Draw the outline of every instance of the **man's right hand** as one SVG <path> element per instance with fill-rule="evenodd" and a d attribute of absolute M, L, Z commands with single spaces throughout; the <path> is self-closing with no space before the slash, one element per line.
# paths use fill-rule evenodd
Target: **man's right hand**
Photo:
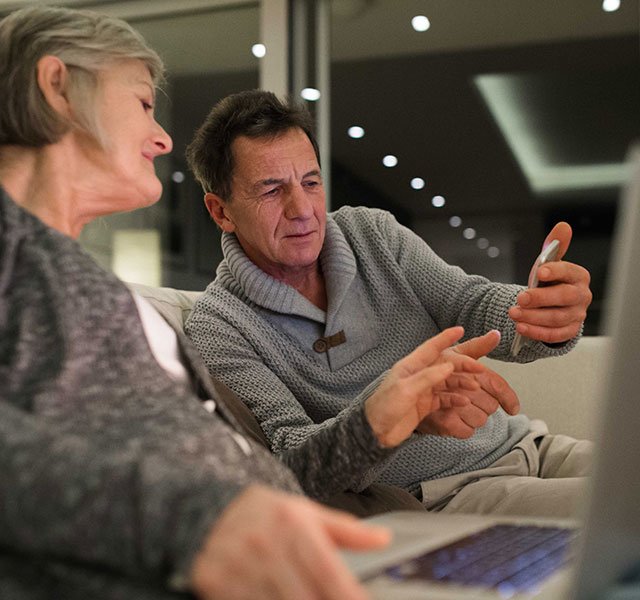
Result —
<path fill-rule="evenodd" d="M 343 548 L 358 550 L 374 549 L 386 545 L 391 537 L 387 530 L 365 524 L 352 516 L 320 505 L 302 497 L 294 496 L 259 485 L 252 485 L 230 503 L 214 526 L 194 562 L 191 573 L 192 589 L 200 600 L 254 600 L 258 598 L 266 600 L 365 600 L 368 595 L 338 555 L 338 549 Z"/>

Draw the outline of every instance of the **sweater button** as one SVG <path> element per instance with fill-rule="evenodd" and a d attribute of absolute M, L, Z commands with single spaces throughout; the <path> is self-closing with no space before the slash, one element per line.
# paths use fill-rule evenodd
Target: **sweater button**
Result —
<path fill-rule="evenodd" d="M 315 352 L 322 353 L 326 352 L 328 348 L 328 345 L 326 340 L 322 338 L 320 338 L 315 341 L 313 345 L 313 349 Z"/>

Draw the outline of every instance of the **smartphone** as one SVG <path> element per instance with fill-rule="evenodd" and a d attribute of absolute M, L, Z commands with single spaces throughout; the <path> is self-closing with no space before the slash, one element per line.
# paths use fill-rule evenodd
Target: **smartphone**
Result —
<path fill-rule="evenodd" d="M 537 258 L 530 272 L 528 283 L 528 288 L 535 288 L 539 286 L 539 283 L 537 274 L 538 270 L 543 264 L 557 260 L 559 248 L 559 240 L 554 239 L 544 248 Z M 516 332 L 511 348 L 511 356 L 516 357 L 525 343 L 525 337 Z"/>

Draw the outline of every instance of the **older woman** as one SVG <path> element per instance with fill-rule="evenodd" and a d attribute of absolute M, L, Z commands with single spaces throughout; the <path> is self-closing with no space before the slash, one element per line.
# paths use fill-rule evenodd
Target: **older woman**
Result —
<path fill-rule="evenodd" d="M 93 13 L 40 6 L 17 11 L 0 22 L 0 370 L 0 595 L 4 598 L 162 598 L 189 591 L 202 598 L 362 599 L 365 593 L 338 558 L 336 547 L 372 548 L 386 542 L 388 534 L 301 498 L 294 476 L 268 453 L 241 435 L 219 388 L 191 346 L 115 277 L 101 268 L 75 242 L 84 225 L 98 216 L 147 206 L 158 200 L 162 188 L 154 170 L 154 158 L 171 151 L 171 139 L 154 118 L 155 89 L 163 68 L 160 59 L 126 23 Z M 394 367 L 384 385 L 354 417 L 359 455 L 365 463 L 385 456 L 414 430 L 426 413 L 443 404 L 468 401 L 442 383 L 455 368 L 441 353 L 462 335 L 462 328 L 452 328 Z M 307 445 L 291 462 L 304 464 L 309 482 L 322 466 L 313 445 Z M 456 362 L 458 372 L 480 368 L 472 360 Z"/>

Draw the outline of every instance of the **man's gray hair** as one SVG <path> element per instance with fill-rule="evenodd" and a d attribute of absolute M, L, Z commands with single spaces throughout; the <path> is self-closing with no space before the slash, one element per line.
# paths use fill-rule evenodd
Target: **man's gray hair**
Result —
<path fill-rule="evenodd" d="M 38 147 L 55 142 L 73 126 L 82 128 L 101 141 L 100 128 L 96 120 L 94 105 L 99 71 L 119 61 L 130 59 L 140 59 L 149 70 L 153 82 L 157 85 L 162 79 L 164 68 L 159 56 L 132 27 L 122 20 L 90 11 L 41 6 L 34 6 L 15 11 L 0 21 L 0 135 L 0 145 L 9 144 Z M 42 94 L 37 81 L 37 63 L 45 55 L 57 56 L 66 66 L 70 75 L 67 92 L 75 114 L 74 123 L 70 122 L 51 108 Z"/>

